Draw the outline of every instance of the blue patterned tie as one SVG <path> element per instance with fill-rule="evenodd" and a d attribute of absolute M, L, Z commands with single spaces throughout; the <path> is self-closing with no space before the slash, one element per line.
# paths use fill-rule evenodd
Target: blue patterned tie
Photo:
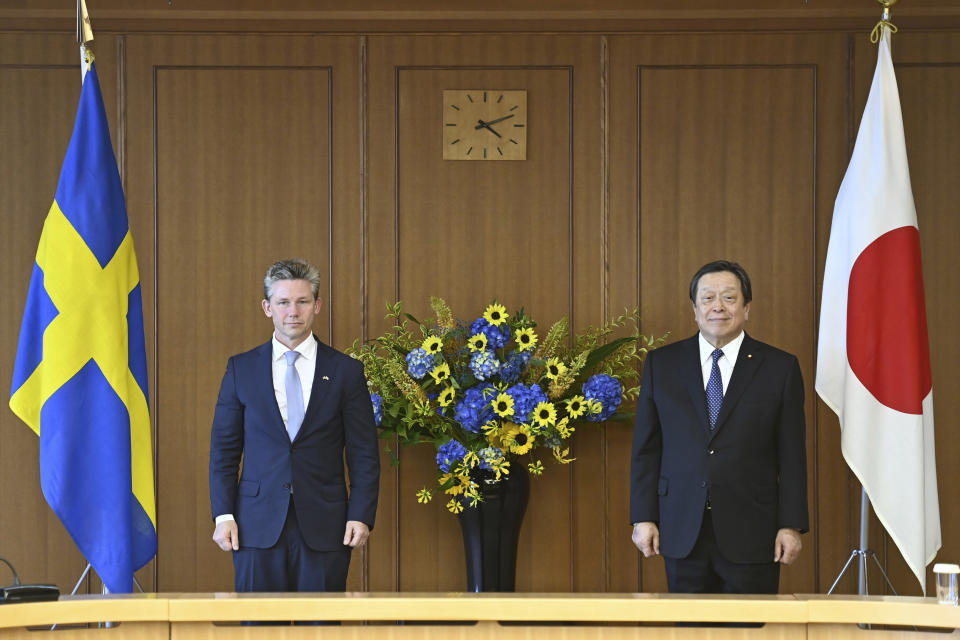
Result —
<path fill-rule="evenodd" d="M 723 388 L 721 376 L 718 364 L 719 358 L 723 356 L 723 351 L 719 349 L 715 349 L 712 353 L 712 364 L 710 376 L 706 388 L 706 395 L 709 423 L 711 431 L 715 428 L 717 419 L 723 399 Z"/>
<path fill-rule="evenodd" d="M 285 388 L 287 404 L 287 431 L 291 442 L 295 439 L 304 418 L 304 408 L 301 382 L 295 366 L 295 362 L 301 353 L 292 350 L 284 353 L 287 363 L 287 367 L 285 375 Z"/>

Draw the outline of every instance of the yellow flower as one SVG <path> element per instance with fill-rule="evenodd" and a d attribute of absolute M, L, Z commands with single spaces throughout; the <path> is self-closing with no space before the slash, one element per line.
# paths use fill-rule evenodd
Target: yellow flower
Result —
<path fill-rule="evenodd" d="M 518 351 L 525 351 L 533 348 L 537 344 L 538 338 L 532 328 L 526 327 L 528 328 L 523 328 L 517 331 L 515 335 L 515 340 L 518 346 Z"/>
<path fill-rule="evenodd" d="M 432 493 L 425 488 L 423 488 L 416 493 L 418 503 L 425 504 L 432 500 Z"/>
<path fill-rule="evenodd" d="M 424 340 L 421 346 L 428 354 L 434 354 L 439 353 L 442 349 L 442 340 L 436 336 L 430 336 Z"/>
<path fill-rule="evenodd" d="M 431 376 L 437 384 L 441 384 L 450 378 L 450 369 L 446 361 L 435 367 L 433 369 L 430 373 Z"/>
<path fill-rule="evenodd" d="M 584 396 L 580 395 L 575 395 L 566 401 L 566 410 L 569 417 L 573 419 L 576 419 L 582 416 L 586 413 L 588 408 L 585 402 Z"/>
<path fill-rule="evenodd" d="M 501 429 L 499 424 L 495 421 L 491 421 L 481 427 L 481 429 L 490 445 L 496 447 L 500 446 L 500 439 Z M 513 423 L 504 423 L 508 425 Z"/>
<path fill-rule="evenodd" d="M 515 437 L 520 431 L 520 426 L 511 422 L 505 422 L 500 430 L 499 435 L 500 443 L 494 443 L 494 446 L 498 446 L 501 448 L 508 449 L 515 441 Z"/>
<path fill-rule="evenodd" d="M 476 487 L 472 487 L 465 492 L 464 496 L 470 503 L 470 507 L 476 507 L 482 499 Z"/>
<path fill-rule="evenodd" d="M 602 402 L 592 399 L 586 401 L 588 407 L 588 411 L 592 414 L 598 414 L 602 413 L 603 409 Z"/>
<path fill-rule="evenodd" d="M 470 337 L 467 343 L 470 350 L 474 352 L 482 351 L 486 350 L 487 344 L 487 336 L 481 332 Z"/>
<path fill-rule="evenodd" d="M 556 424 L 556 429 L 561 438 L 564 439 L 568 438 L 575 430 L 575 428 L 569 425 L 569 417 L 565 417 Z"/>
<path fill-rule="evenodd" d="M 508 417 L 514 415 L 514 399 L 508 393 L 502 392 L 494 399 L 492 404 L 494 412 L 501 417 Z"/>
<path fill-rule="evenodd" d="M 441 392 L 438 397 L 438 404 L 442 407 L 446 407 L 452 404 L 456 394 L 454 388 L 450 386 L 446 386 Z"/>
<path fill-rule="evenodd" d="M 509 468 L 510 464 L 504 457 L 488 461 L 492 469 L 496 475 L 496 480 L 500 480 L 502 475 L 509 475 Z"/>
<path fill-rule="evenodd" d="M 470 451 L 464 455 L 463 464 L 467 467 L 471 469 L 477 466 L 480 462 L 479 457 L 475 451 Z"/>
<path fill-rule="evenodd" d="M 460 514 L 463 510 L 463 506 L 458 499 L 453 498 L 447 503 L 446 507 L 450 512 L 454 514 Z"/>
<path fill-rule="evenodd" d="M 484 317 L 491 326 L 498 326 L 504 323 L 509 316 L 506 312 L 506 308 L 502 305 L 501 305 L 495 303 L 488 306 L 484 313 Z"/>
<path fill-rule="evenodd" d="M 513 436 L 513 442 L 509 448 L 512 453 L 519 455 L 523 455 L 529 452 L 533 447 L 535 439 L 531 432 L 529 425 L 523 424 Z"/>
<path fill-rule="evenodd" d="M 543 466 L 541 460 L 536 461 L 528 464 L 528 470 L 531 475 L 537 476 L 541 476 L 543 472 Z"/>
<path fill-rule="evenodd" d="M 546 427 L 555 424 L 556 420 L 556 411 L 552 403 L 548 402 L 541 402 L 534 408 L 533 415 L 533 421 L 540 427 Z"/>
<path fill-rule="evenodd" d="M 574 461 L 577 458 L 568 458 L 569 452 L 569 448 L 563 449 L 559 447 L 553 447 L 553 453 L 555 458 L 558 463 L 563 464 L 568 464 Z"/>
<path fill-rule="evenodd" d="M 547 360 L 546 365 L 546 377 L 552 380 L 555 380 L 564 374 L 567 370 L 566 366 L 558 357 L 554 357 Z"/>

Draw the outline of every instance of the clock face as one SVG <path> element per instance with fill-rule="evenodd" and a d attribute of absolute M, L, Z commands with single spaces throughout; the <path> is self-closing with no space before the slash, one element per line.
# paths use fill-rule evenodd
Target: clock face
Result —
<path fill-rule="evenodd" d="M 443 90 L 443 160 L 526 160 L 527 123 L 526 110 L 526 90 Z"/>

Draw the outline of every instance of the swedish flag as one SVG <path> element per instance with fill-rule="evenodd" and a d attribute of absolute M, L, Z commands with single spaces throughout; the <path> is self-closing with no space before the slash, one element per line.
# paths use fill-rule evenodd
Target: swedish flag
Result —
<path fill-rule="evenodd" d="M 40 471 L 43 494 L 79 548 L 112 593 L 132 592 L 134 572 L 149 562 L 156 552 L 156 527 L 145 345 L 140 277 L 95 66 L 91 65 L 83 83 L 75 126 L 60 176 L 55 198 L 44 224 L 28 291 L 13 377 L 10 408 L 40 436 Z"/>

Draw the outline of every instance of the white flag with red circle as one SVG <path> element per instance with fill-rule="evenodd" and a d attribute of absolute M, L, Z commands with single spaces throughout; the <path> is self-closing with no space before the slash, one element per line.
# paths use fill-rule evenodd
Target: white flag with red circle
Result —
<path fill-rule="evenodd" d="M 876 70 L 849 165 L 836 199 L 823 279 L 816 381 L 816 392 L 839 417 L 843 457 L 863 486 L 878 517 L 923 587 L 926 566 L 933 560 L 941 544 L 934 441 L 932 385 L 918 225 L 908 167 L 901 111 L 887 28 L 882 30 Z"/>

